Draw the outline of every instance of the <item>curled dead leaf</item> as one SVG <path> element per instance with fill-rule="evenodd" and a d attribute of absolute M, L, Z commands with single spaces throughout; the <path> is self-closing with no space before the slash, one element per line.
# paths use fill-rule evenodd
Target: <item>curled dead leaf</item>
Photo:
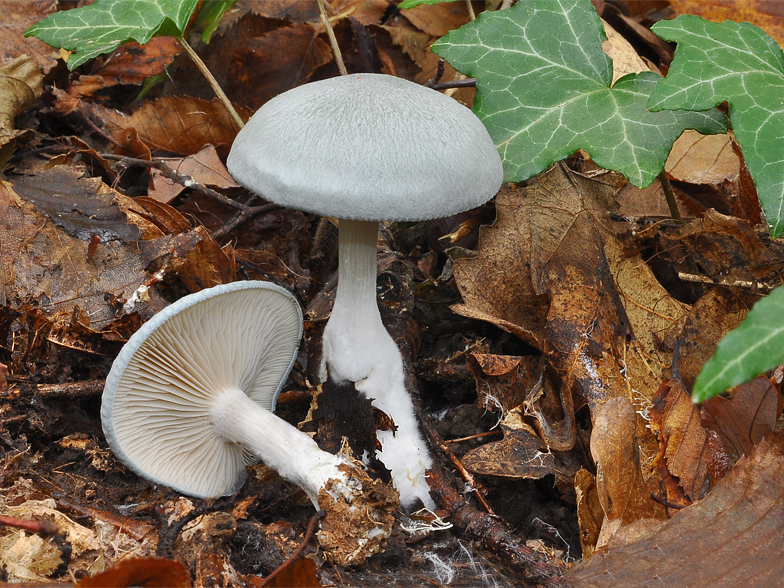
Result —
<path fill-rule="evenodd" d="M 610 399 L 604 404 L 595 420 L 591 438 L 591 453 L 596 463 L 596 489 L 605 517 L 597 547 L 604 545 L 620 526 L 629 524 L 639 519 L 654 518 L 666 518 L 666 511 L 662 505 L 652 500 L 651 495 L 658 485 L 654 479 L 646 480 L 641 467 L 636 438 L 637 422 L 637 414 L 629 400 L 622 397 Z"/>
<path fill-rule="evenodd" d="M 606 588 L 651 586 L 651 582 L 664 586 L 689 586 L 693 588 L 734 588 L 738 586 L 778 586 L 784 574 L 784 439 L 780 433 L 763 440 L 748 457 L 741 459 L 730 474 L 723 479 L 706 498 L 678 512 L 668 521 L 641 520 L 620 530 L 602 551 L 594 554 L 591 559 L 572 568 L 565 576 L 577 588 Z"/>

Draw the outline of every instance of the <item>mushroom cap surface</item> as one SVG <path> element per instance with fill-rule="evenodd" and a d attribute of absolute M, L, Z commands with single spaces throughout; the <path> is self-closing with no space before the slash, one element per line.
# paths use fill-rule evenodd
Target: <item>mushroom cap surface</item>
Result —
<path fill-rule="evenodd" d="M 415 83 L 389 75 L 362 73 L 332 78 L 302 85 L 277 96 L 262 106 L 235 138 L 228 160 L 228 167 L 234 178 L 248 189 L 277 204 L 317 214 L 355 220 L 423 220 L 448 216 L 479 206 L 495 195 L 504 179 L 501 159 L 484 125 L 470 110 L 450 97 Z"/>
<path fill-rule="evenodd" d="M 240 445 L 217 436 L 210 422 L 210 412 L 216 397 L 227 388 L 241 389 L 253 400 L 271 412 L 294 361 L 302 332 L 302 315 L 298 302 L 286 290 L 268 282 L 244 281 L 213 287 L 184 297 L 161 311 L 143 325 L 127 342 L 114 362 L 107 379 L 102 398 L 101 416 L 104 433 L 111 449 L 121 462 L 141 476 L 189 495 L 204 497 L 231 494 L 241 488 L 246 476 L 245 465 L 254 461 L 254 457 Z"/>

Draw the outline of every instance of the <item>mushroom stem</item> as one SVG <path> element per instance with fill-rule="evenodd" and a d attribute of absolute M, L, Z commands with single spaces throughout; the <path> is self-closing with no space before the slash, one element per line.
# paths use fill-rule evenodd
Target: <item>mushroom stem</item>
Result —
<path fill-rule="evenodd" d="M 303 489 L 317 509 L 319 509 L 318 494 L 331 478 L 344 482 L 347 476 L 338 467 L 346 462 L 339 457 L 321 450 L 312 438 L 258 404 L 239 389 L 229 388 L 222 393 L 215 403 L 211 413 L 211 420 L 217 434 L 227 442 L 239 443 L 263 461 L 265 465 L 275 470 L 285 479 Z"/>
<path fill-rule="evenodd" d="M 391 532 L 397 505 L 397 494 L 382 483 L 371 479 L 361 468 L 361 464 L 351 458 L 322 451 L 310 437 L 262 407 L 238 388 L 228 388 L 219 394 L 209 417 L 216 433 L 227 442 L 241 444 L 284 478 L 304 490 L 316 508 L 326 512 L 318 537 L 327 557 L 340 565 L 359 564 L 382 547 Z"/>
<path fill-rule="evenodd" d="M 340 219 L 339 231 L 339 262 L 340 274 L 333 310 L 323 334 L 323 361 L 330 378 L 339 382 L 352 381 L 359 392 L 371 399 L 373 405 L 391 417 L 397 427 L 396 431 L 382 431 L 377 434 L 383 449 L 377 455 L 392 474 L 393 484 L 400 494 L 401 505 L 409 507 L 419 498 L 429 509 L 435 507 L 429 492 L 425 471 L 433 464 L 415 419 L 412 401 L 406 389 L 402 357 L 396 344 L 383 325 L 376 298 L 377 252 L 378 222 Z"/>

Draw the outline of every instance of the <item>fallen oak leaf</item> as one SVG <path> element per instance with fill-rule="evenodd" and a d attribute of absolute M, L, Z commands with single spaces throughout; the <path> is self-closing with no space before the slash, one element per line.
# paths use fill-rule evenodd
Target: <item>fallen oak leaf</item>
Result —
<path fill-rule="evenodd" d="M 177 561 L 160 558 L 149 557 L 145 558 L 126 558 L 117 562 L 107 570 L 80 580 L 74 588 L 128 588 L 132 587 L 157 588 L 190 588 L 192 584 L 189 574 L 182 564 Z"/>
<path fill-rule="evenodd" d="M 657 488 L 657 479 L 645 479 L 642 470 L 636 437 L 637 415 L 630 401 L 622 396 L 607 400 L 595 418 L 590 445 L 591 454 L 596 464 L 596 487 L 599 500 L 605 515 L 601 531 L 597 540 L 597 548 L 603 546 L 620 527 L 641 519 L 666 519 L 666 512 L 663 506 L 651 499 L 652 492 Z"/>
<path fill-rule="evenodd" d="M 742 455 L 750 455 L 754 447 L 768 434 L 775 430 L 778 420 L 782 413 L 782 401 L 779 388 L 766 377 L 759 377 L 735 388 L 731 398 L 717 397 L 710 399 L 702 404 L 702 421 L 705 426 L 715 431 L 719 436 L 725 449 L 736 460 Z"/>
<path fill-rule="evenodd" d="M 677 478 L 677 484 L 683 491 L 688 500 L 692 502 L 704 497 L 710 489 L 711 481 L 709 474 L 710 439 L 702 423 L 698 409 L 691 401 L 688 394 L 677 380 L 673 379 L 663 383 L 653 402 L 651 413 L 651 429 L 658 434 L 659 451 L 651 468 L 665 466 L 667 471 Z"/>
<path fill-rule="evenodd" d="M 522 413 L 518 408 L 507 413 L 500 425 L 504 435 L 504 440 L 487 443 L 466 453 L 461 460 L 467 469 L 479 474 L 524 479 L 539 479 L 554 473 L 558 487 L 570 487 L 577 468 L 573 467 L 572 463 L 563 461 L 559 456 L 551 451 L 533 428 L 524 421 Z"/>
<path fill-rule="evenodd" d="M 231 176 L 212 145 L 206 145 L 196 154 L 183 158 L 165 158 L 161 160 L 178 173 L 189 176 L 195 181 L 201 184 L 221 188 L 235 188 L 240 187 Z M 155 168 L 150 169 L 150 186 L 148 190 L 148 196 L 167 204 L 176 198 L 186 187 L 163 175 L 161 171 Z"/>
<path fill-rule="evenodd" d="M 15 149 L 16 139 L 21 136 L 31 131 L 15 129 L 15 118 L 33 104 L 42 91 L 43 74 L 39 71 L 35 63 L 26 54 L 14 59 L 0 67 L 0 170 L 4 168 L 7 161 Z"/>
<path fill-rule="evenodd" d="M 678 512 L 668 521 L 641 520 L 618 531 L 603 550 L 568 571 L 565 578 L 576 588 L 640 588 L 651 585 L 672 586 L 689 586 L 693 588 L 735 588 L 739 586 L 777 586 L 784 575 L 784 439 L 781 434 L 772 434 L 763 440 L 748 457 L 744 457 L 707 497 Z"/>

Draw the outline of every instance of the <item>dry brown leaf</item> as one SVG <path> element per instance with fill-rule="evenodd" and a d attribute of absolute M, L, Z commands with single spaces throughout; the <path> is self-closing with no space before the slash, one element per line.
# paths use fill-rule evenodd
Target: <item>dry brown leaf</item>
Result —
<path fill-rule="evenodd" d="M 128 588 L 133 587 L 156 588 L 191 588 L 191 580 L 187 571 L 180 562 L 168 559 L 148 557 L 150 558 L 127 558 L 119 561 L 106 571 L 90 576 L 79 581 L 74 588 Z"/>
<path fill-rule="evenodd" d="M 138 240 L 140 235 L 139 230 L 129 223 L 126 215 L 119 205 L 119 195 L 98 178 L 82 177 L 80 173 L 67 166 L 56 166 L 32 176 L 20 176 L 13 179 L 14 189 L 21 198 L 35 206 L 36 210 L 45 215 L 70 236 L 87 242 L 91 235 L 97 235 L 102 242 L 121 240 L 127 243 Z"/>
<path fill-rule="evenodd" d="M 42 91 L 43 74 L 39 71 L 35 63 L 26 54 L 4 64 L 0 69 L 0 169 L 4 168 L 5 164 L 12 154 L 15 148 L 16 139 L 20 136 L 30 134 L 30 131 L 15 129 L 15 118 L 33 104 Z"/>
<path fill-rule="evenodd" d="M 402 15 L 418 29 L 432 37 L 441 37 L 451 30 L 459 28 L 470 21 L 470 17 L 465 2 L 444 2 L 432 5 L 422 4 L 413 8 L 400 11 Z"/>
<path fill-rule="evenodd" d="M 89 103 L 55 92 L 58 100 L 58 107 L 64 114 L 73 110 L 80 110 L 97 124 L 103 126 L 106 133 L 112 137 L 124 154 L 149 158 L 150 152 L 159 155 L 167 152 L 185 155 L 195 154 L 208 144 L 214 145 L 220 155 L 225 156 L 238 130 L 223 104 L 217 99 L 208 101 L 189 97 L 174 98 L 166 96 L 145 104 L 130 115 Z M 240 115 L 246 120 L 252 113 L 246 109 L 239 109 Z"/>
<path fill-rule="evenodd" d="M 559 395 L 539 357 L 528 356 L 520 357 L 473 353 L 467 356 L 466 363 L 469 372 L 475 379 L 477 386 L 477 407 L 492 411 L 499 410 L 503 414 L 515 408 L 521 408 L 525 415 L 529 416 L 540 438 L 548 448 L 560 451 L 567 451 L 575 445 L 575 434 L 574 408 L 571 402 L 571 395 Z"/>
<path fill-rule="evenodd" d="M 568 465 L 563 463 L 548 449 L 532 427 L 525 422 L 521 412 L 516 409 L 507 413 L 500 425 L 505 437 L 502 441 L 488 443 L 470 451 L 463 456 L 462 461 L 466 468 L 479 474 L 524 479 L 539 479 L 549 474 L 555 474 L 557 483 L 571 485 L 575 471 L 570 471 Z"/>
<path fill-rule="evenodd" d="M 671 179 L 696 184 L 720 184 L 726 181 L 732 182 L 738 180 L 740 172 L 740 160 L 733 150 L 731 138 L 726 134 L 704 136 L 693 130 L 686 130 L 675 142 L 665 165 L 665 169 Z"/>
<path fill-rule="evenodd" d="M 714 22 L 721 22 L 728 20 L 739 22 L 747 21 L 761 28 L 781 45 L 784 45 L 784 3 L 775 0 L 669 0 L 670 7 L 676 14 L 685 14 L 696 15 Z"/>
<path fill-rule="evenodd" d="M 646 64 L 640 57 L 629 42 L 614 29 L 607 21 L 602 21 L 607 39 L 602 42 L 602 49 L 612 60 L 613 72 L 612 85 L 620 78 L 627 74 L 644 72 L 649 70 Z"/>
<path fill-rule="evenodd" d="M 2 14 L 2 35 L 0 35 L 0 62 L 26 54 L 30 55 L 37 65 L 42 68 L 45 75 L 58 63 L 59 51 L 36 38 L 32 37 L 25 38 L 24 34 L 27 29 L 60 9 L 58 0 L 0 0 L 0 14 Z"/>
<path fill-rule="evenodd" d="M 240 187 L 231 176 L 212 145 L 207 145 L 194 155 L 183 158 L 169 158 L 164 160 L 171 168 L 181 174 L 188 175 L 194 180 L 204 185 L 222 188 Z M 152 168 L 151 173 L 150 187 L 148 191 L 149 197 L 167 204 L 176 198 L 186 187 L 166 177 L 158 170 Z"/>
<path fill-rule="evenodd" d="M 348 14 L 353 18 L 365 25 L 379 24 L 385 19 L 389 5 L 387 0 L 335 0 L 331 3 L 333 15 Z"/>
<path fill-rule="evenodd" d="M 602 547 L 612 535 L 622 526 L 640 519 L 653 518 L 666 518 L 666 512 L 663 506 L 651 499 L 652 492 L 656 487 L 656 479 L 647 481 L 643 475 L 637 444 L 637 414 L 628 398 L 619 397 L 608 400 L 595 418 L 590 444 L 591 454 L 596 464 L 596 486 L 599 501 L 606 517 L 596 547 Z"/>
<path fill-rule="evenodd" d="M 691 390 L 698 373 L 713 354 L 719 341 L 742 321 L 748 311 L 744 298 L 736 291 L 725 288 L 712 288 L 701 297 L 688 312 L 679 318 L 677 322 L 673 323 L 666 334 L 658 331 L 659 336 L 669 347 L 678 349 L 677 371 L 680 378 L 687 390 Z"/>
<path fill-rule="evenodd" d="M 469 372 L 477 383 L 477 403 L 480 408 L 485 408 L 491 411 L 499 410 L 503 413 L 519 406 L 523 403 L 538 381 L 541 370 L 537 369 L 540 363 L 539 358 L 532 356 L 505 356 L 489 354 L 472 353 L 466 356 L 466 364 Z"/>
<path fill-rule="evenodd" d="M 780 391 L 768 378 L 760 377 L 735 388 L 731 398 L 715 397 L 702 404 L 703 412 L 703 424 L 717 433 L 725 449 L 734 461 L 743 455 L 750 455 L 754 447 L 768 434 L 775 430 L 777 422 L 782 413 L 782 402 Z"/>
<path fill-rule="evenodd" d="M 178 234 L 182 232 L 190 230 L 193 226 L 187 218 L 175 208 L 150 197 L 141 196 L 134 199 L 134 201 L 142 210 L 141 214 L 145 215 L 147 219 L 158 227 L 159 231 L 153 238 L 167 234 Z"/>
<path fill-rule="evenodd" d="M 142 327 L 142 319 L 135 313 L 121 316 L 98 329 L 90 328 L 91 321 L 88 315 L 76 305 L 72 313 L 60 312 L 53 318 L 51 328 L 46 339 L 60 346 L 93 354 L 115 357 L 119 352 L 121 347 L 135 331 Z"/>
<path fill-rule="evenodd" d="M 10 300 L 39 301 L 42 309 L 49 313 L 62 311 L 69 312 L 77 305 L 90 315 L 93 324 L 101 324 L 113 320 L 116 309 L 104 296 L 108 293 L 117 298 L 129 298 L 147 279 L 137 247 L 117 239 L 100 243 L 93 258 L 88 258 L 89 233 L 84 238 L 71 235 L 19 196 L 9 182 L 1 182 L 0 188 L 0 304 L 8 304 Z M 124 198 L 101 185 L 95 193 L 110 195 L 114 202 L 120 202 Z M 116 232 L 133 232 L 134 228 L 118 219 L 112 229 Z"/>
<path fill-rule="evenodd" d="M 234 103 L 248 108 L 251 113 L 276 95 L 308 81 L 316 69 L 332 61 L 332 53 L 324 33 L 320 34 L 309 24 L 292 24 L 288 21 L 263 17 L 253 13 L 246 13 L 228 28 L 221 27 L 207 46 L 200 50 L 201 57 L 220 85 Z M 171 88 L 179 94 L 205 99 L 211 98 L 214 93 L 193 64 L 188 60 L 178 60 L 172 73 L 173 84 Z"/>
<path fill-rule="evenodd" d="M 662 380 L 662 366 L 670 366 L 672 362 L 672 351 L 660 345 L 668 330 L 689 311 L 690 307 L 672 297 L 662 285 L 636 249 L 624 248 L 618 239 L 608 236 L 605 240 L 605 250 L 612 274 L 635 338 L 626 348 L 623 361 L 627 368 L 625 375 L 628 391 L 627 396 L 641 414 L 646 412 Z M 654 441 L 645 451 L 650 457 L 657 449 Z M 637 430 L 641 438 L 645 436 L 643 431 Z"/>
<path fill-rule="evenodd" d="M 652 429 L 658 433 L 659 451 L 653 467 L 666 466 L 668 472 L 678 479 L 678 485 L 683 491 L 688 499 L 693 502 L 703 497 L 710 489 L 710 481 L 708 469 L 708 454 L 707 450 L 708 436 L 702 424 L 699 411 L 678 381 L 672 380 L 662 386 L 659 393 L 654 399 L 651 422 Z"/>
<path fill-rule="evenodd" d="M 267 250 L 259 250 L 237 249 L 234 254 L 238 262 L 242 264 L 245 270 L 256 279 L 270 280 L 293 289 L 307 288 L 310 278 L 303 274 L 298 274 L 291 268 L 274 252 Z"/>
<path fill-rule="evenodd" d="M 580 543 L 584 561 L 593 554 L 599 538 L 604 518 L 604 514 L 599 497 L 594 476 L 582 467 L 575 476 L 576 506 L 580 535 Z"/>
<path fill-rule="evenodd" d="M 103 77 L 107 86 L 122 84 L 140 85 L 148 78 L 153 77 L 164 72 L 178 54 L 183 50 L 175 38 L 168 36 L 154 37 L 141 47 L 136 41 L 123 44 L 110 54 L 99 58 L 90 73 Z"/>
<path fill-rule="evenodd" d="M 726 588 L 779 586 L 784 573 L 784 439 L 778 434 L 764 439 L 750 456 L 739 461 L 731 473 L 721 481 L 705 499 L 677 513 L 668 521 L 641 521 L 620 530 L 603 551 L 595 553 L 591 559 L 572 568 L 565 577 L 577 588 L 639 588 L 651 586 L 688 586 L 692 588 Z"/>
<path fill-rule="evenodd" d="M 316 565 L 311 558 L 304 557 L 300 557 L 280 571 L 270 582 L 264 584 L 266 586 L 280 588 L 291 587 L 314 588 L 320 588 L 322 585 L 318 578 Z"/>
<path fill-rule="evenodd" d="M 770 240 L 766 228 L 753 226 L 747 221 L 708 210 L 702 218 L 682 226 L 659 227 L 656 236 L 657 262 L 669 266 L 669 271 L 686 274 L 716 285 L 734 286 L 751 293 L 759 292 L 756 282 L 779 285 L 781 273 L 784 269 L 784 243 Z"/>
<path fill-rule="evenodd" d="M 149 241 L 139 242 L 146 268 L 151 272 L 163 271 L 177 276 L 191 293 L 207 288 L 234 281 L 236 277 L 236 265 L 232 249 L 225 251 L 215 242 L 203 226 L 199 226 L 175 235 L 168 235 Z"/>
<path fill-rule="evenodd" d="M 612 187 L 576 174 L 557 164 L 525 188 L 510 186 L 503 189 L 496 198 L 497 222 L 481 229 L 479 253 L 475 259 L 458 260 L 454 267 L 455 278 L 465 302 L 452 308 L 459 314 L 490 321 L 543 350 L 545 357 L 558 373 L 562 384 L 562 394 L 577 393 L 591 406 L 592 413 L 610 397 L 629 395 L 624 375 L 627 366 L 622 365 L 630 327 L 610 274 L 603 247 L 604 219 L 612 197 Z"/>
<path fill-rule="evenodd" d="M 530 231 L 520 232 L 517 216 L 522 213 L 523 191 L 516 186 L 504 185 L 496 197 L 497 219 L 493 225 L 480 227 L 480 246 L 477 258 L 457 260 L 454 265 L 455 279 L 465 303 L 452 306 L 454 311 L 461 315 L 490 322 L 514 334 L 540 349 L 544 346 L 543 334 L 549 303 L 546 296 L 540 296 L 535 290 L 531 280 L 530 259 Z"/>

